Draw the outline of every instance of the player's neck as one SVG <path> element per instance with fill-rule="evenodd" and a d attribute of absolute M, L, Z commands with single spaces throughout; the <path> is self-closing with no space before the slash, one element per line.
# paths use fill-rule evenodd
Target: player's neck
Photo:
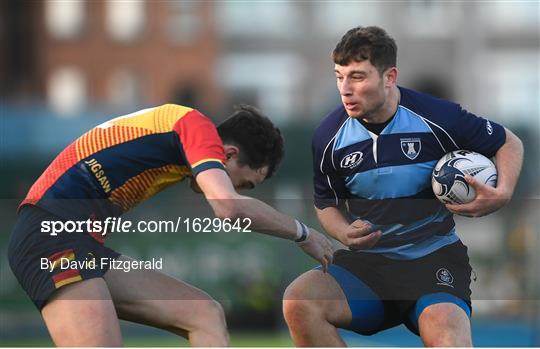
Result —
<path fill-rule="evenodd" d="M 385 103 L 381 107 L 378 112 L 367 117 L 362 118 L 364 122 L 369 123 L 377 124 L 381 124 L 386 122 L 392 118 L 395 114 L 400 100 L 400 92 L 397 86 L 394 86 L 391 90 Z"/>

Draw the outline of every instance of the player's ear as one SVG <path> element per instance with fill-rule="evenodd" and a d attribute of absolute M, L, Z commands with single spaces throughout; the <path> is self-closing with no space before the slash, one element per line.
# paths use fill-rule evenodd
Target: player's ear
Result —
<path fill-rule="evenodd" d="M 388 84 L 392 85 L 397 83 L 397 79 L 398 71 L 396 67 L 392 67 L 392 68 L 387 69 L 384 74 L 385 83 Z"/>
<path fill-rule="evenodd" d="M 231 145 L 225 144 L 224 147 L 226 158 L 226 159 L 230 159 L 238 156 L 239 150 L 239 148 L 233 145 Z"/>

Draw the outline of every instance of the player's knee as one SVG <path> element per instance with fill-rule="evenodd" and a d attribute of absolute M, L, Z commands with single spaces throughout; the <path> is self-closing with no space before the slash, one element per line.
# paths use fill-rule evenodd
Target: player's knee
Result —
<path fill-rule="evenodd" d="M 195 307 L 196 307 L 191 316 L 186 319 L 185 308 L 185 302 L 181 301 L 174 305 L 170 304 L 167 310 L 171 312 L 169 327 L 187 331 L 189 333 L 195 333 L 218 334 L 226 332 L 226 322 L 223 307 L 216 301 L 212 299 L 209 299 L 204 301 L 195 301 Z M 175 306 L 178 311 L 175 311 Z"/>
<path fill-rule="evenodd" d="M 197 312 L 199 320 L 198 322 L 200 326 L 216 328 L 217 325 L 221 331 L 226 328 L 226 323 L 224 310 L 221 304 L 214 300 L 208 300 L 199 306 Z"/>
<path fill-rule="evenodd" d="M 314 301 L 298 299 L 285 299 L 283 302 L 283 314 L 286 321 L 289 327 L 295 328 L 302 327 L 308 320 L 313 321 L 317 316 L 318 310 Z"/>
<path fill-rule="evenodd" d="M 229 339 L 224 310 L 220 303 L 212 299 L 202 301 L 196 301 L 195 306 L 191 315 L 187 320 L 185 312 L 181 313 L 181 317 L 178 317 L 177 325 L 175 327 L 187 332 L 188 338 L 193 346 L 216 346 L 225 347 L 229 345 Z"/>
<path fill-rule="evenodd" d="M 420 319 L 420 333 L 425 344 L 430 347 L 463 347 L 472 346 L 469 320 L 466 314 L 458 306 L 451 304 L 439 304 L 426 308 L 422 313 Z"/>
<path fill-rule="evenodd" d="M 296 327 L 302 325 L 302 323 L 308 319 L 313 319 L 320 310 L 318 307 L 318 303 L 315 299 L 310 299 L 304 290 L 306 290 L 297 283 L 293 282 L 285 291 L 283 299 L 283 311 L 284 317 L 288 325 Z"/>

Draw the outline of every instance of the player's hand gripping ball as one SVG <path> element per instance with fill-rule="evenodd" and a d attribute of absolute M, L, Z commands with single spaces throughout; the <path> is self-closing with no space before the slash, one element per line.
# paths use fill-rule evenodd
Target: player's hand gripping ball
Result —
<path fill-rule="evenodd" d="M 465 180 L 465 175 L 472 176 L 480 183 L 495 187 L 497 182 L 497 173 L 496 168 L 492 161 L 483 155 L 467 150 L 457 150 L 444 155 L 438 162 L 435 167 L 432 174 L 432 188 L 437 198 L 442 202 L 446 204 L 464 204 L 473 201 L 476 195 L 475 190 Z"/>

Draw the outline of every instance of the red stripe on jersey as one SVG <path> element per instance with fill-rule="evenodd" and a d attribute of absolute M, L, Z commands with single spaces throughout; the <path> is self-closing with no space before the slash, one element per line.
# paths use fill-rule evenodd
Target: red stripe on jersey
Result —
<path fill-rule="evenodd" d="M 222 141 L 219 136 L 215 125 L 205 116 L 196 110 L 192 110 L 186 114 L 175 123 L 174 127 L 174 131 L 178 134 L 188 161 L 192 165 L 202 160 L 209 159 L 219 159 L 222 163 L 226 160 Z"/>
<path fill-rule="evenodd" d="M 48 257 L 48 260 L 52 262 L 55 261 L 60 258 L 68 255 L 74 253 L 73 249 L 69 249 L 65 250 L 55 253 L 52 255 Z"/>
<path fill-rule="evenodd" d="M 55 288 L 59 288 L 65 285 L 82 280 L 82 278 L 80 275 L 79 270 L 75 269 L 69 269 L 67 270 L 59 273 L 53 276 L 52 279 L 55 285 Z"/>
<path fill-rule="evenodd" d="M 81 275 L 78 269 L 68 269 L 55 275 L 52 278 L 55 283 L 57 283 L 65 279 Z"/>
<path fill-rule="evenodd" d="M 37 203 L 51 186 L 70 168 L 78 162 L 75 141 L 62 151 L 53 161 L 38 179 L 32 186 L 24 201 L 21 204 L 21 206 L 25 204 L 33 204 Z"/>

